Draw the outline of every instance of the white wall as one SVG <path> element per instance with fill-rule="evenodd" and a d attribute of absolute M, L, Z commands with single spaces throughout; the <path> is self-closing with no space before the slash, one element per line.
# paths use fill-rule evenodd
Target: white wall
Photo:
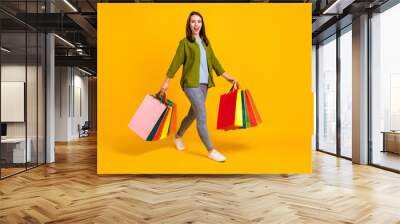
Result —
<path fill-rule="evenodd" d="M 78 137 L 78 129 L 76 128 L 78 124 L 83 125 L 85 121 L 88 121 L 88 78 L 86 75 L 85 77 L 81 76 L 82 73 L 77 73 L 80 75 L 75 75 L 77 70 L 75 70 L 74 80 L 75 92 L 74 91 L 75 97 L 74 95 L 75 103 L 75 115 L 73 120 L 72 121 L 72 126 L 74 127 L 72 130 L 72 135 Z M 78 110 L 77 105 L 79 100 L 80 100 L 81 112 Z M 80 90 L 80 98 L 81 99 L 77 98 L 78 94 L 77 90 Z"/>
<path fill-rule="evenodd" d="M 1 66 L 1 81 L 11 81 L 26 82 L 25 78 L 26 75 L 26 68 L 29 82 L 30 85 L 36 85 L 36 81 L 32 82 L 33 78 L 29 76 L 33 75 L 36 76 L 36 67 L 32 66 L 27 66 L 27 69 L 24 65 L 14 64 L 6 64 Z M 25 122 L 7 122 L 7 137 L 25 137 Z M 33 98 L 37 99 L 36 98 L 36 88 L 28 88 L 27 91 L 28 103 L 34 101 Z M 36 113 L 28 113 L 28 122 L 34 121 L 36 124 Z M 31 132 L 29 128 L 34 126 L 28 123 L 28 137 Z M 8 108 L 1 108 L 2 110 L 6 110 Z M 30 105 L 36 108 L 36 103 L 35 105 Z M 36 131 L 36 126 L 34 128 Z"/>
<path fill-rule="evenodd" d="M 69 67 L 56 67 L 56 77 L 55 108 L 56 131 L 55 138 L 56 141 L 70 141 L 79 137 L 78 128 L 78 124 L 83 125 L 88 119 L 88 77 L 75 68 Z"/>
<path fill-rule="evenodd" d="M 70 75 L 69 68 L 65 67 L 56 67 L 55 70 L 55 141 L 68 141 L 69 124 L 68 126 L 69 112 L 69 93 Z"/>
<path fill-rule="evenodd" d="M 25 64 L 23 65 L 14 64 L 11 64 L 7 65 L 2 65 L 1 68 L 1 81 L 17 81 L 26 82 L 25 77 L 26 73 L 25 69 Z M 7 123 L 7 137 L 25 137 L 25 123 L 23 122 L 10 122 L 12 123 Z M 28 67 L 28 71 L 32 69 L 32 67 Z M 1 108 L 1 110 L 5 110 L 7 108 Z M 30 74 L 30 72 L 27 73 Z"/>

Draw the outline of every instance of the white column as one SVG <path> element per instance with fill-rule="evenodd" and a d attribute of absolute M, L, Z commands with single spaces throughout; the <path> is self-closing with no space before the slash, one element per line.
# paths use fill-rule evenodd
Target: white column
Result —
<path fill-rule="evenodd" d="M 54 39 L 54 35 L 50 33 L 46 37 L 46 42 L 47 48 L 46 57 L 47 63 L 46 80 L 47 90 L 46 94 L 47 100 L 46 98 L 47 103 L 46 114 L 47 115 L 46 120 L 46 141 L 47 145 L 46 152 L 46 163 L 51 163 L 55 161 L 55 147 L 54 143 L 55 127 L 55 70 L 54 72 L 55 64 L 55 57 L 54 50 L 55 46 Z"/>
<path fill-rule="evenodd" d="M 46 35 L 46 97 L 46 163 L 50 163 L 55 162 L 55 147 L 54 143 L 55 127 L 55 45 L 54 34 L 50 33 Z M 53 4 L 48 0 L 46 6 L 48 12 L 53 12 L 54 8 Z"/>
<path fill-rule="evenodd" d="M 352 59 L 353 66 L 352 93 L 353 97 L 352 102 L 352 162 L 359 164 L 368 164 L 368 15 L 364 14 L 359 17 L 353 19 L 352 30 L 352 48 L 353 52 Z"/>

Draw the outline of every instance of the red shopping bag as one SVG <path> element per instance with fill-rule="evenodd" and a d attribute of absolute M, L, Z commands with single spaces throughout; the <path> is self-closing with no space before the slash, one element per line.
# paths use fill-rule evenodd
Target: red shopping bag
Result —
<path fill-rule="evenodd" d="M 253 127 L 257 125 L 262 122 L 249 90 L 240 90 L 236 82 L 229 92 L 225 94 L 221 95 L 220 99 L 219 110 L 218 116 L 217 129 L 230 130 Z"/>
<path fill-rule="evenodd" d="M 258 124 L 257 121 L 256 116 L 250 101 L 248 93 L 248 90 L 245 90 L 245 97 L 247 109 L 249 121 L 250 123 L 250 127 L 256 126 Z"/>
<path fill-rule="evenodd" d="M 235 121 L 235 117 L 236 105 L 237 99 L 238 89 L 236 84 L 234 84 L 229 92 L 220 96 L 219 110 L 218 115 L 217 125 L 217 129 L 227 129 L 234 128 Z"/>
<path fill-rule="evenodd" d="M 250 105 L 251 109 L 252 107 L 253 114 L 255 118 L 256 122 L 256 124 L 258 124 L 262 122 L 262 120 L 253 100 L 252 95 L 251 95 L 249 90 L 246 90 L 246 95 L 248 98 Z"/>

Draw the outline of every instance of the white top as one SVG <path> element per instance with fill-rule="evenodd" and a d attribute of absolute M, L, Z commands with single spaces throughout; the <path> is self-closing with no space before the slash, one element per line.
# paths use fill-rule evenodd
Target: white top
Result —
<path fill-rule="evenodd" d="M 196 36 L 196 41 L 200 48 L 200 64 L 199 83 L 202 84 L 202 83 L 207 84 L 208 82 L 208 78 L 209 74 L 208 73 L 208 69 L 207 60 L 206 51 L 202 43 L 202 41 L 200 37 L 198 36 Z"/>

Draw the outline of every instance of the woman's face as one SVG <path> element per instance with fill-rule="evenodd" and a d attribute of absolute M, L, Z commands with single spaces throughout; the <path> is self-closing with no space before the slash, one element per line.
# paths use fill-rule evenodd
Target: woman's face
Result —
<path fill-rule="evenodd" d="M 190 19 L 190 27 L 193 35 L 199 35 L 202 25 L 202 21 L 200 16 L 196 15 L 192 15 Z"/>

